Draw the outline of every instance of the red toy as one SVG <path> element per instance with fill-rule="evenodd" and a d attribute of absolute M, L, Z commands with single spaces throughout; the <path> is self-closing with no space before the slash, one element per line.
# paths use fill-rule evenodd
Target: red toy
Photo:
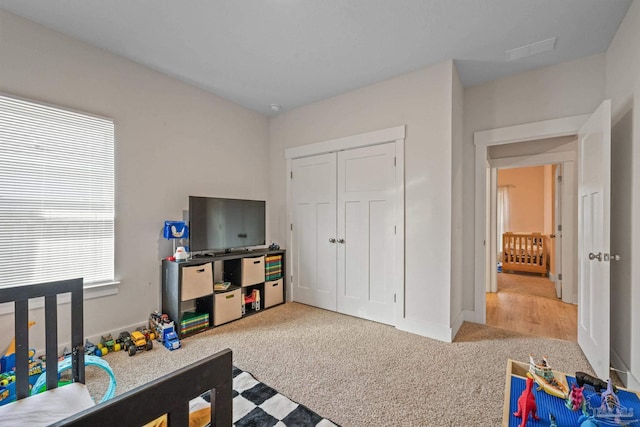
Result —
<path fill-rule="evenodd" d="M 519 427 L 526 427 L 527 422 L 530 414 L 532 415 L 534 420 L 539 420 L 539 417 L 537 415 L 537 406 L 535 401 L 535 397 L 532 390 L 533 384 L 533 378 L 526 378 L 526 387 L 518 399 L 518 410 L 514 414 L 514 416 L 523 418 L 521 423 L 520 423 Z"/>

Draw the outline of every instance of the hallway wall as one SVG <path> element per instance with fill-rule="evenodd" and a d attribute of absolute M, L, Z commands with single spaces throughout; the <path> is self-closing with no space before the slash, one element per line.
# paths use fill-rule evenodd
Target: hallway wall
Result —
<path fill-rule="evenodd" d="M 511 228 L 506 231 L 517 232 L 544 232 L 545 206 L 544 166 L 536 166 L 534 167 L 504 169 L 498 170 L 498 186 L 509 186 L 510 212 L 510 222 Z"/>

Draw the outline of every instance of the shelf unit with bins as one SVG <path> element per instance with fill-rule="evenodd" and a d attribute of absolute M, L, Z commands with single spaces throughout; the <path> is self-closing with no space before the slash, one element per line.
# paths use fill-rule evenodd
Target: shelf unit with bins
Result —
<path fill-rule="evenodd" d="M 183 261 L 162 260 L 162 311 L 175 321 L 177 332 L 180 337 L 185 337 L 263 310 L 285 302 L 285 250 L 253 250 L 240 252 L 201 257 Z M 185 313 L 197 313 L 207 318 L 206 323 L 201 321 L 200 326 L 182 331 L 182 321 L 185 317 Z M 243 304 L 245 296 L 251 296 L 254 289 L 260 292 L 259 309 L 252 308 L 251 303 Z M 213 284 L 220 281 L 232 282 L 227 290 L 214 292 Z M 268 261 L 269 269 L 264 265 Z M 274 268 L 273 260 L 277 261 Z M 245 307 L 244 313 L 241 306 Z M 187 317 L 195 315 L 187 314 Z"/>

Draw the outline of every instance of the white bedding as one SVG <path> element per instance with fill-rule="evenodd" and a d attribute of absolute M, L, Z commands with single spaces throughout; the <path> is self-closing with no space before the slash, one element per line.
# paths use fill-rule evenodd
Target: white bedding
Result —
<path fill-rule="evenodd" d="M 73 383 L 19 400 L 0 407 L 0 426 L 47 426 L 95 405 L 85 385 L 80 383 Z"/>

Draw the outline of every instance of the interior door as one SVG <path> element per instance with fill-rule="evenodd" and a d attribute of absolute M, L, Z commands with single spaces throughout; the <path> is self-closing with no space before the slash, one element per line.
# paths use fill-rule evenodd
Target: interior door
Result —
<path fill-rule="evenodd" d="M 336 245 L 335 241 L 336 229 L 336 153 L 331 153 L 292 160 L 292 184 L 293 220 L 292 241 L 293 245 L 292 268 L 293 279 L 292 286 L 292 300 L 330 310 L 336 311 Z"/>
<path fill-rule="evenodd" d="M 609 273 L 610 229 L 610 180 L 611 110 L 610 101 L 606 100 L 598 108 L 579 131 L 578 140 L 579 175 L 578 186 L 578 284 L 578 342 L 598 377 L 609 378 L 610 334 L 610 278 Z"/>
<path fill-rule="evenodd" d="M 562 164 L 557 164 L 555 170 L 554 180 L 555 184 L 554 217 L 554 230 L 552 236 L 553 239 L 551 244 L 555 244 L 555 286 L 557 298 L 562 298 L 562 280 L 560 279 L 562 272 L 562 233 L 561 229 L 562 225 L 562 177 Z"/>
<path fill-rule="evenodd" d="M 337 302 L 338 312 L 388 324 L 395 324 L 394 309 L 394 292 L 393 279 L 395 228 L 394 214 L 395 204 L 395 143 L 390 143 L 338 152 L 337 230 L 338 266 L 338 293 Z"/>

